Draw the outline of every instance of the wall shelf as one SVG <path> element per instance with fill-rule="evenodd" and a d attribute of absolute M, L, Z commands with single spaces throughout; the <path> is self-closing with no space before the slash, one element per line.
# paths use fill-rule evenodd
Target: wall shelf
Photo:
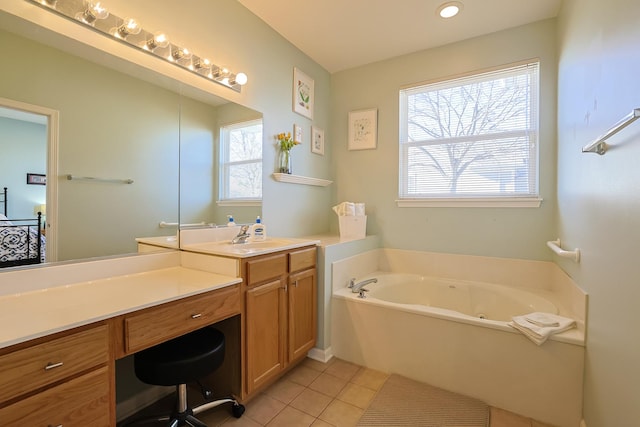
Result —
<path fill-rule="evenodd" d="M 281 173 L 273 173 L 272 175 L 275 180 L 280 182 L 284 182 L 298 184 L 316 186 L 320 186 L 325 187 L 331 184 L 333 181 L 322 179 L 303 176 Z"/>

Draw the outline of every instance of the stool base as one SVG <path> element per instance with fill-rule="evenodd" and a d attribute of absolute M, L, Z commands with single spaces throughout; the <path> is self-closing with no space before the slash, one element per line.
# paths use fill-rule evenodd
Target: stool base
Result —
<path fill-rule="evenodd" d="M 177 398 L 176 410 L 169 416 L 154 416 L 132 421 L 125 426 L 143 425 L 155 422 L 158 423 L 163 422 L 165 426 L 174 427 L 184 426 L 199 427 L 207 427 L 207 425 L 193 416 L 208 410 L 227 403 L 232 403 L 232 415 L 236 418 L 240 418 L 245 411 L 245 407 L 235 399 L 230 397 L 207 402 L 194 408 L 190 408 L 187 403 L 186 396 L 186 384 L 180 384 L 176 386 L 178 399 Z"/>

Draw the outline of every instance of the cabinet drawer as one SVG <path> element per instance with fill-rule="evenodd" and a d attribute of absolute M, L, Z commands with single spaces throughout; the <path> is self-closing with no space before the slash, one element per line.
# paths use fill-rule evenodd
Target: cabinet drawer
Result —
<path fill-rule="evenodd" d="M 124 323 L 125 333 L 125 347 L 127 353 L 135 352 L 195 330 L 236 314 L 240 313 L 240 289 L 238 284 L 202 295 L 198 295 L 185 300 L 177 301 L 152 308 L 140 314 L 125 317 Z"/>
<path fill-rule="evenodd" d="M 75 333 L 0 356 L 0 402 L 13 398 L 99 365 L 107 363 L 109 355 L 108 338 L 108 328 L 105 324 L 91 329 Z"/>
<path fill-rule="evenodd" d="M 289 272 L 293 272 L 302 270 L 308 268 L 314 267 L 316 264 L 316 247 L 304 249 L 292 252 L 289 255 Z"/>
<path fill-rule="evenodd" d="M 279 255 L 271 256 L 254 260 L 250 260 L 246 262 L 247 276 L 247 284 L 250 286 L 269 280 L 278 278 L 287 272 L 287 261 L 286 254 L 281 254 Z"/>
<path fill-rule="evenodd" d="M 108 368 L 103 367 L 55 387 L 49 389 L 0 410 L 0 418 L 3 426 L 18 427 L 30 426 L 37 427 L 57 426 L 72 427 L 102 427 L 110 425 L 109 384 Z"/>

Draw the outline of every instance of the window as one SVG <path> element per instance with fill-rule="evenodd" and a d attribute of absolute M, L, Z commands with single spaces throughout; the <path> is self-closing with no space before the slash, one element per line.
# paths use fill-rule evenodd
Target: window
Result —
<path fill-rule="evenodd" d="M 506 206 L 539 206 L 538 187 L 538 61 L 497 70 L 400 90 L 400 147 L 399 206 L 424 206 L 426 201 L 444 204 L 494 205 L 501 201 Z"/>
<path fill-rule="evenodd" d="M 263 140 L 262 129 L 262 120 L 254 120 L 221 127 L 220 169 L 220 201 L 227 201 L 244 202 L 259 201 L 262 197 L 262 144 Z"/>

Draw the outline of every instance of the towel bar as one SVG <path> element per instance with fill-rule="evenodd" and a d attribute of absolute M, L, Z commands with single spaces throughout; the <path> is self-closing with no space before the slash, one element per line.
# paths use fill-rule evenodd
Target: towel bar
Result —
<path fill-rule="evenodd" d="M 203 221 L 204 222 L 193 223 L 189 223 L 185 224 L 185 223 L 180 224 L 180 227 L 195 227 L 208 225 L 210 226 L 216 224 L 207 224 Z M 169 222 L 161 221 L 159 224 L 160 229 L 161 228 L 176 227 L 179 225 L 177 222 Z"/>
<path fill-rule="evenodd" d="M 591 143 L 581 149 L 583 153 L 592 152 L 601 155 L 605 154 L 608 148 L 606 140 L 628 126 L 640 117 L 640 108 L 636 108 L 612 127 L 611 129 Z"/>
<path fill-rule="evenodd" d="M 113 183 L 132 184 L 134 181 L 131 179 L 122 179 L 100 178 L 83 176 L 79 176 L 68 174 L 67 176 L 67 180 L 82 180 L 98 182 Z"/>
<path fill-rule="evenodd" d="M 576 263 L 580 263 L 580 250 L 576 248 L 576 249 L 572 251 L 561 249 L 561 241 L 559 238 L 554 241 L 547 241 L 547 245 L 553 252 L 562 257 L 568 258 L 572 258 Z"/>

